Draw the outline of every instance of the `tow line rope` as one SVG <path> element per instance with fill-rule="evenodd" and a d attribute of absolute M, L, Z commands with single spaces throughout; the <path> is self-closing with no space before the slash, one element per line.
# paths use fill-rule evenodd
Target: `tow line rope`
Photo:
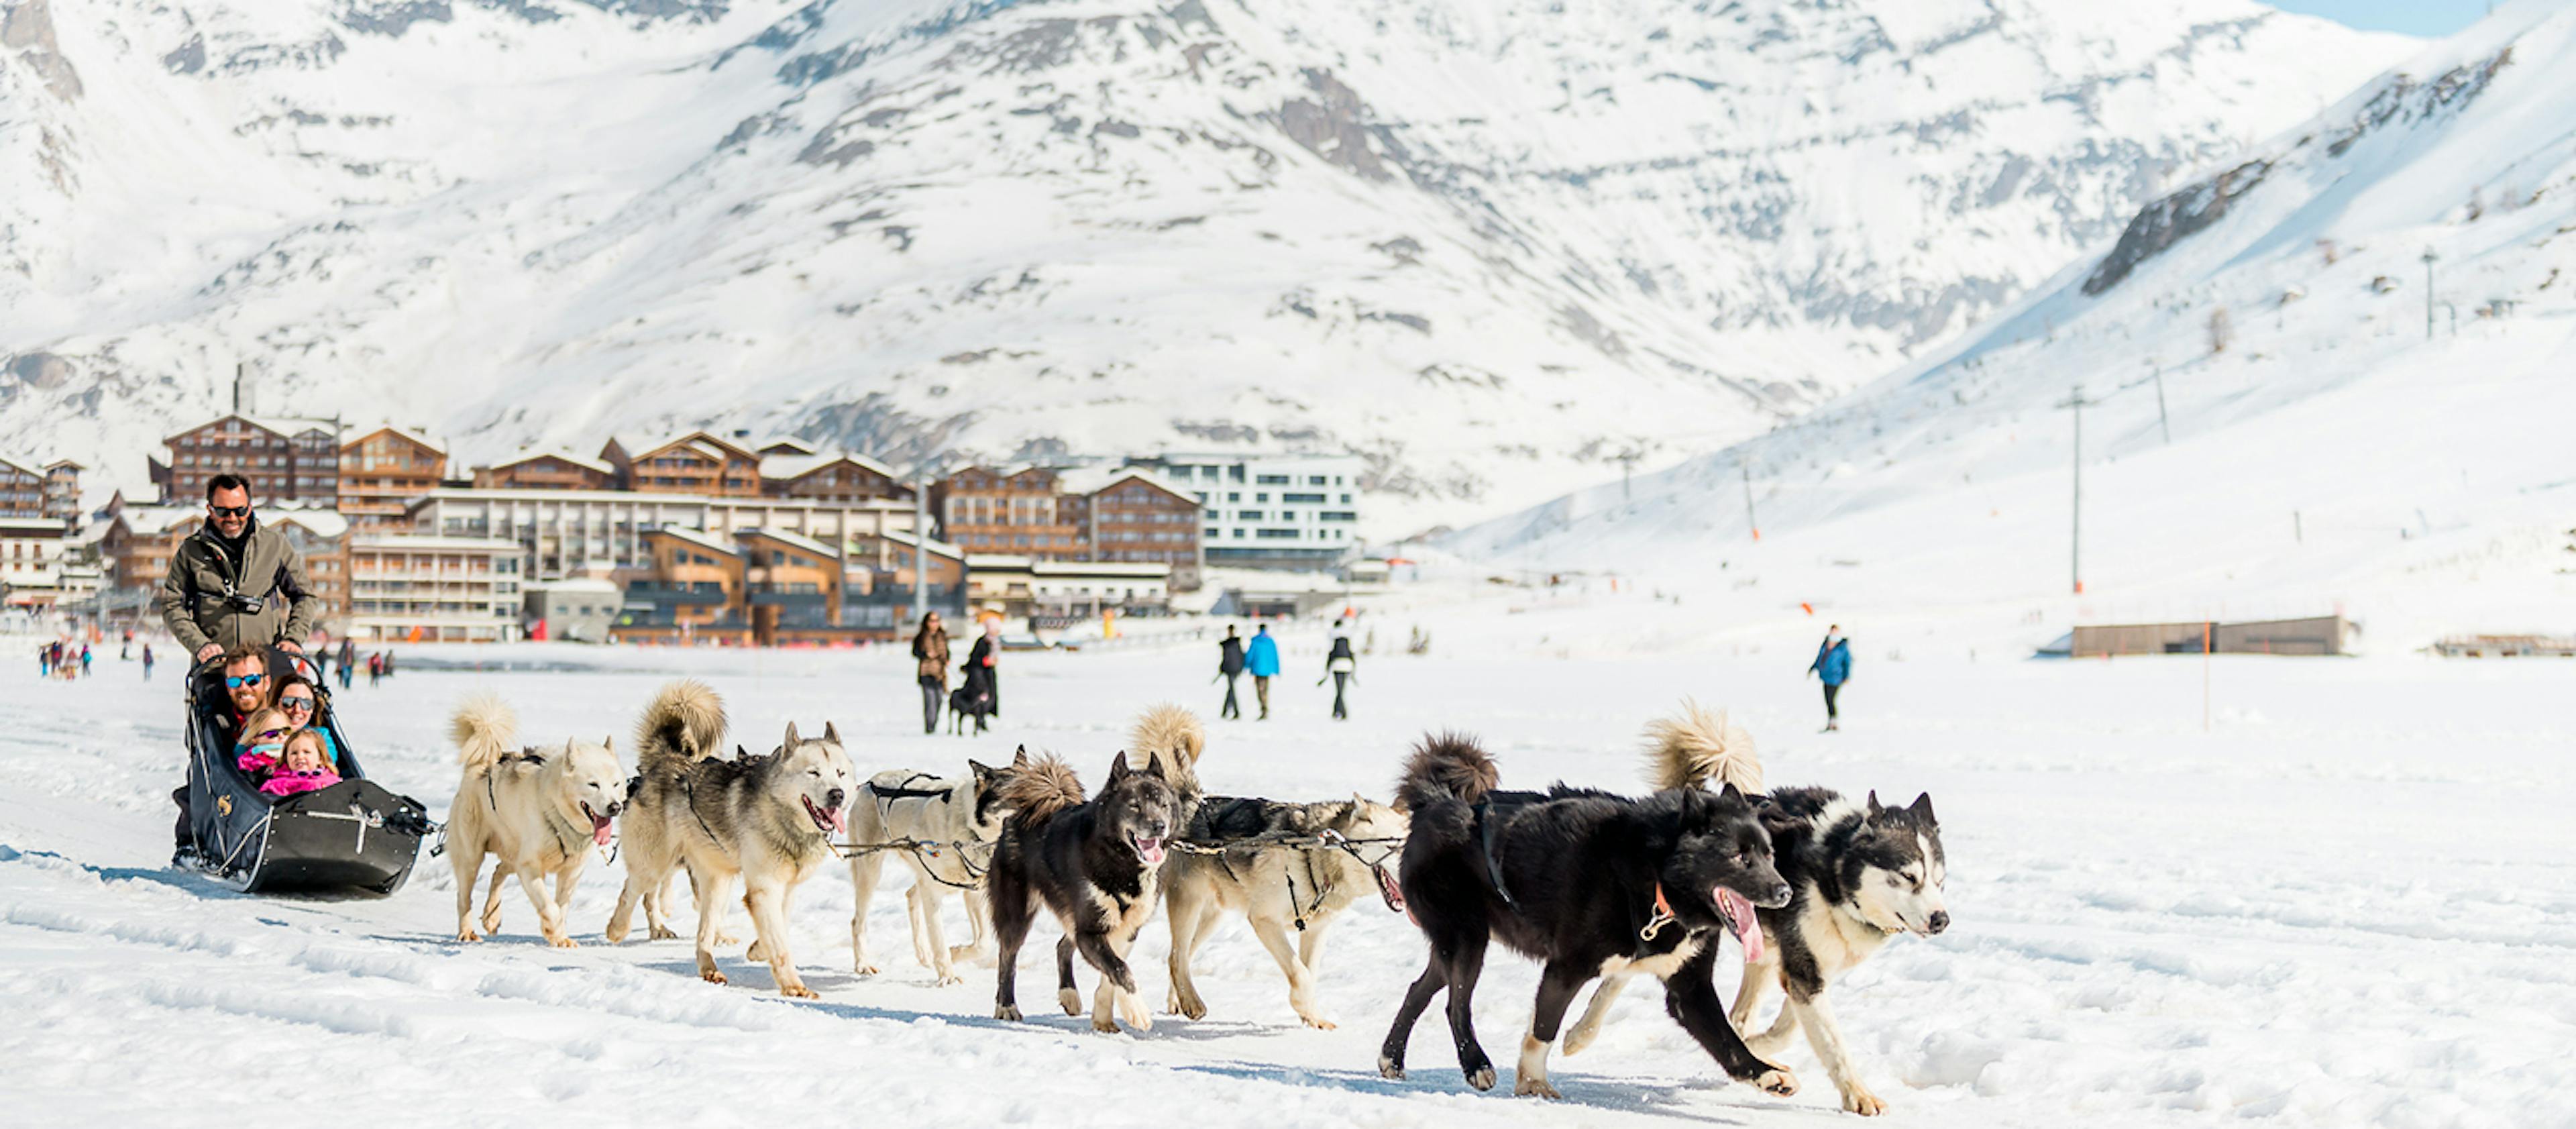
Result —
<path fill-rule="evenodd" d="M 1296 893 L 1294 873 L 1284 874 L 1293 920 L 1299 932 L 1307 931 L 1309 919 L 1319 915 L 1335 884 L 1315 874 L 1314 853 L 1327 849 L 1340 849 L 1376 874 L 1382 874 L 1385 863 L 1402 847 L 1403 837 L 1377 837 L 1353 839 L 1329 830 L 1316 834 L 1277 832 L 1223 839 L 1169 840 L 1169 846 L 1185 853 L 1216 857 L 1231 879 L 1241 881 L 1227 856 L 1236 849 L 1276 846 L 1299 850 L 1304 859 L 1309 885 L 1315 889 L 1311 905 L 1301 903 Z M 1381 847 L 1373 861 L 1360 849 L 1363 845 Z"/>

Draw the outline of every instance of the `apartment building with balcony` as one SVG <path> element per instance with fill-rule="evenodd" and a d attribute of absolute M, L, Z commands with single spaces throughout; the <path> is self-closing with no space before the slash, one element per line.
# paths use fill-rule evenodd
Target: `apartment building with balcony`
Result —
<path fill-rule="evenodd" d="M 350 599 L 347 634 L 362 642 L 498 642 L 519 638 L 522 601 L 521 546 L 498 538 L 369 533 L 352 535 L 347 548 Z"/>
<path fill-rule="evenodd" d="M 1256 456 L 1178 453 L 1134 460 L 1128 465 L 1153 469 L 1200 504 L 1203 559 L 1207 565 L 1324 571 L 1360 544 L 1357 529 L 1366 501 L 1360 482 L 1366 463 L 1357 456 Z"/>
<path fill-rule="evenodd" d="M 388 425 L 377 427 L 340 447 L 337 510 L 361 530 L 397 530 L 408 525 L 407 508 L 410 502 L 440 487 L 446 470 L 447 454 L 444 446 L 414 431 Z"/>

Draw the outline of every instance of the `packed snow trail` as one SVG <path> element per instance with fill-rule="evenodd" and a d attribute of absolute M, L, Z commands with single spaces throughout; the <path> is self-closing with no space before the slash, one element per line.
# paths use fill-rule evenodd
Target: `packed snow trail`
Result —
<path fill-rule="evenodd" d="M 1296 680 L 1321 659 L 1294 637 L 1272 723 L 1213 723 L 1203 772 L 1214 790 L 1302 799 L 1385 792 L 1403 746 L 1426 728 L 1456 725 L 1482 734 L 1514 785 L 1564 780 L 1633 789 L 1637 729 L 1686 693 L 1733 707 L 1759 737 L 1772 779 L 1937 799 L 1951 862 L 1951 932 L 1897 941 L 1836 990 L 1843 1027 L 1897 1118 L 1937 1125 L 2200 1124 L 2220 1117 L 2289 1125 L 2576 1125 L 2576 865 L 2565 860 L 2564 667 L 2228 660 L 2220 726 L 2198 731 L 2198 664 L 1888 661 L 1864 636 L 1844 733 L 1825 739 L 1795 639 L 1740 655 L 1556 660 L 1480 642 L 1636 626 L 1663 612 L 1639 601 L 1509 617 L 1454 611 L 1439 636 L 1490 659 L 1364 657 L 1352 724 L 1324 720 L 1330 696 Z M 345 1125 L 351 1099 L 435 1125 L 530 1115 L 571 1124 L 863 1116 L 881 1124 L 1454 1125 L 1813 1124 L 1836 1113 L 1831 1086 L 1803 1044 L 1784 1056 L 1804 1088 L 1785 1102 L 1724 1081 L 1645 990 L 1623 999 L 1597 1045 L 1554 1066 L 1562 1104 L 1467 1091 L 1435 1016 L 1415 1038 L 1410 1081 L 1378 1079 L 1374 1046 L 1423 949 L 1410 925 L 1367 900 L 1338 920 L 1319 983 L 1336 1032 L 1298 1026 L 1274 966 L 1238 921 L 1223 927 L 1197 965 L 1212 1018 L 1111 1037 L 1053 1012 L 1013 1026 L 990 1020 L 991 969 L 944 990 L 909 959 L 901 897 L 881 893 L 870 924 L 889 971 L 864 981 L 848 973 L 849 885 L 837 866 L 806 886 L 794 909 L 794 953 L 820 1003 L 778 999 L 763 968 L 729 952 L 727 988 L 697 981 L 686 940 L 606 946 L 598 934 L 623 873 L 593 864 L 570 914 L 580 950 L 548 950 L 514 891 L 496 940 L 455 946 L 447 860 L 425 857 L 410 886 L 389 900 L 251 899 L 163 867 L 178 754 L 176 682 L 106 658 L 88 682 L 0 682 L 0 1101 L 43 1122 L 239 1116 Z M 1008 657 L 1009 714 L 990 738 L 922 737 L 901 655 L 645 654 L 641 661 L 696 666 L 726 695 L 741 744 L 765 750 L 786 721 L 839 723 L 862 770 L 1005 759 L 1017 741 L 1062 752 L 1094 783 L 1137 709 L 1176 696 L 1212 715 L 1206 649 Z M 626 733 L 661 671 L 484 675 L 412 670 L 341 697 L 349 728 L 381 780 L 443 809 L 456 777 L 442 722 L 465 691 L 490 686 L 519 706 L 530 741 Z M 1527 1022 L 1535 968 L 1498 952 L 1477 998 L 1487 1048 L 1510 1048 Z M 1136 962 L 1148 1002 L 1163 1003 L 1165 932 L 1150 924 Z M 1047 961 L 1030 959 L 1023 984 L 1044 988 Z"/>

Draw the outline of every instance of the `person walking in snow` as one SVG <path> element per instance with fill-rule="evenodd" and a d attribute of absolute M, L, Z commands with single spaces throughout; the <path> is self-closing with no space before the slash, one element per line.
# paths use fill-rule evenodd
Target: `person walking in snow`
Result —
<path fill-rule="evenodd" d="M 1280 673 L 1281 666 L 1275 639 L 1268 633 L 1267 624 L 1259 625 L 1247 649 L 1247 670 L 1254 678 L 1259 710 L 1258 719 L 1266 720 L 1270 714 L 1269 682 Z"/>
<path fill-rule="evenodd" d="M 922 696 L 926 734 L 936 734 L 947 694 L 947 663 L 950 657 L 950 640 L 937 611 L 927 611 L 923 615 L 910 652 L 916 660 L 917 683 Z"/>
<path fill-rule="evenodd" d="M 1225 682 L 1226 691 L 1219 717 L 1237 719 L 1241 716 L 1237 696 L 1237 681 L 1245 671 L 1246 661 L 1243 641 L 1234 625 L 1228 625 L 1225 637 L 1221 642 L 1219 676 Z"/>
<path fill-rule="evenodd" d="M 1841 634 L 1838 625 L 1829 625 L 1828 632 L 1807 672 L 1820 677 L 1828 718 L 1824 732 L 1838 732 L 1838 692 L 1850 677 L 1852 659 L 1848 639 Z"/>
<path fill-rule="evenodd" d="M 146 642 L 143 648 L 141 659 L 143 677 L 147 682 L 150 678 L 152 668 L 155 662 L 155 656 L 150 644 Z"/>
<path fill-rule="evenodd" d="M 998 616 L 989 616 L 983 619 L 983 631 L 972 647 L 964 667 L 963 686 L 977 706 L 975 717 L 976 733 L 987 732 L 990 718 L 998 716 L 998 659 L 1000 624 Z"/>
<path fill-rule="evenodd" d="M 1333 717 L 1338 720 L 1348 720 L 1345 696 L 1346 686 L 1355 679 L 1355 657 L 1342 621 L 1336 620 L 1333 626 L 1333 635 L 1328 653 L 1326 671 L 1334 687 Z"/>

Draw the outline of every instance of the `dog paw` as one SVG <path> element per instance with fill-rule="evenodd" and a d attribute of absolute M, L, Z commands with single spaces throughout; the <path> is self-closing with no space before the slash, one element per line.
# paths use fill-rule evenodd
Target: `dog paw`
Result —
<path fill-rule="evenodd" d="M 1489 1065 L 1465 1073 L 1466 1080 L 1470 1086 L 1479 1091 L 1489 1091 L 1496 1083 L 1496 1071 Z"/>
<path fill-rule="evenodd" d="M 964 978 L 953 971 L 938 974 L 935 978 L 935 986 L 942 987 L 960 986 L 965 983 Z"/>
<path fill-rule="evenodd" d="M 719 947 L 731 947 L 742 943 L 741 936 L 720 931 L 715 934 L 714 944 Z"/>
<path fill-rule="evenodd" d="M 1793 1095 L 1797 1092 L 1798 1084 L 1793 1074 L 1786 1069 L 1774 1068 L 1749 1079 L 1748 1084 L 1773 1095 L 1784 1097 Z"/>
<path fill-rule="evenodd" d="M 1406 1074 L 1404 1065 L 1394 1057 L 1382 1054 L 1378 1062 L 1378 1068 L 1382 1078 L 1399 1081 L 1404 1080 Z"/>
<path fill-rule="evenodd" d="M 648 940 L 675 940 L 681 936 L 668 927 L 659 925 L 650 927 L 648 934 Z"/>
<path fill-rule="evenodd" d="M 1023 1014 L 1019 1008 L 1015 1006 L 1004 1005 L 996 1008 L 994 1016 L 997 1020 L 1008 1022 L 1019 1022 L 1023 1020 Z"/>
<path fill-rule="evenodd" d="M 853 963 L 853 975 L 864 977 L 879 975 L 883 969 L 874 962 L 862 959 Z"/>
<path fill-rule="evenodd" d="M 727 977 L 719 971 L 708 969 L 700 971 L 701 980 L 711 984 L 723 985 L 729 982 Z"/>
<path fill-rule="evenodd" d="M 1856 1084 L 1844 1090 L 1841 1095 L 1843 1107 L 1846 1111 L 1862 1116 L 1878 1116 L 1888 1111 L 1886 1103 L 1864 1087 Z"/>
<path fill-rule="evenodd" d="M 1059 993 L 1059 1003 L 1065 1014 L 1069 1016 L 1080 1015 L 1082 1011 L 1080 996 L 1077 990 L 1072 988 L 1060 988 Z"/>
<path fill-rule="evenodd" d="M 1300 1017 L 1305 1025 L 1316 1029 L 1328 1031 L 1337 1029 L 1337 1025 L 1329 1020 L 1313 1014 L 1300 1013 Z"/>
<path fill-rule="evenodd" d="M 1119 1008 L 1120 1014 L 1128 1026 L 1139 1032 L 1149 1032 L 1152 1028 L 1152 1018 L 1148 1010 L 1131 997 L 1121 1003 Z"/>
<path fill-rule="evenodd" d="M 1535 1096 L 1550 1100 L 1562 1100 L 1562 1095 L 1543 1077 L 1532 1076 L 1516 1079 L 1515 1096 Z"/>
<path fill-rule="evenodd" d="M 1566 1035 L 1560 1046 L 1560 1053 L 1569 1056 L 1578 1053 L 1590 1044 L 1597 1033 L 1597 1028 L 1579 1027 Z"/>
<path fill-rule="evenodd" d="M 820 999 L 819 994 L 799 983 L 793 984 L 781 985 L 780 989 L 781 995 L 789 998 L 806 999 Z"/>
<path fill-rule="evenodd" d="M 459 930 L 455 937 L 456 941 L 462 943 L 475 943 L 482 940 L 481 935 L 470 927 Z"/>
<path fill-rule="evenodd" d="M 764 962 L 768 959 L 766 955 L 765 946 L 759 940 L 755 940 L 745 955 L 746 960 L 754 962 Z M 720 939 L 719 944 L 733 944 L 731 940 Z"/>
<path fill-rule="evenodd" d="M 997 953 L 993 950 L 972 945 L 950 947 L 949 956 L 952 963 L 979 964 L 989 964 L 997 962 Z"/>
<path fill-rule="evenodd" d="M 1176 996 L 1167 1010 L 1173 1013 L 1195 1021 L 1204 1019 L 1208 1013 L 1208 1009 L 1202 1000 L 1194 996 L 1181 998 Z"/>
<path fill-rule="evenodd" d="M 1097 1032 L 1107 1034 L 1117 1034 L 1120 1030 L 1118 1025 L 1114 1020 L 1108 1019 L 1095 1018 L 1092 1023 L 1093 1029 Z"/>
<path fill-rule="evenodd" d="M 546 937 L 548 944 L 552 947 L 560 949 L 570 949 L 579 947 L 578 942 L 566 934 Z"/>

